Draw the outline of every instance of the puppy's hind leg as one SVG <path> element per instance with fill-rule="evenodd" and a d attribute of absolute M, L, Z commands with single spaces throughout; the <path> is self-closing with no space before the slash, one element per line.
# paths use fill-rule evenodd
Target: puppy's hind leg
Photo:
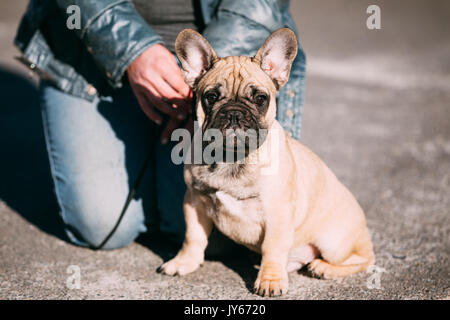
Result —
<path fill-rule="evenodd" d="M 365 239 L 355 245 L 355 248 L 352 252 L 343 262 L 337 263 L 332 263 L 323 259 L 314 259 L 308 266 L 308 270 L 315 276 L 326 279 L 333 279 L 343 277 L 366 270 L 369 266 L 373 265 L 375 261 L 372 245 L 370 238 L 364 237 Z"/>

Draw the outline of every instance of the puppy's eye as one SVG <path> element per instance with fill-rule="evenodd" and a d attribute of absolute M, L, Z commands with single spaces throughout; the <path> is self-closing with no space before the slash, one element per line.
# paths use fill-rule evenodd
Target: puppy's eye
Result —
<path fill-rule="evenodd" d="M 218 94 L 215 92 L 207 92 L 204 97 L 204 98 L 208 104 L 208 105 L 212 105 L 216 102 L 218 98 Z"/>
<path fill-rule="evenodd" d="M 267 102 L 268 98 L 266 94 L 257 94 L 254 99 L 255 99 L 255 103 L 259 105 L 263 105 Z"/>

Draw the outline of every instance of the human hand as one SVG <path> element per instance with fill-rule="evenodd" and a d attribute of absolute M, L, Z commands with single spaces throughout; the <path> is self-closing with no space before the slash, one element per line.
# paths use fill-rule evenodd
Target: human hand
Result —
<path fill-rule="evenodd" d="M 192 92 L 189 86 L 185 83 L 180 70 L 172 53 L 160 44 L 155 44 L 146 49 L 142 54 L 131 63 L 127 70 L 128 78 L 132 89 L 144 113 L 153 121 L 159 125 L 163 123 L 163 117 L 158 111 L 171 116 L 162 132 L 161 137 L 161 141 L 164 145 L 170 138 L 172 131 L 179 127 L 182 122 L 192 113 Z"/>

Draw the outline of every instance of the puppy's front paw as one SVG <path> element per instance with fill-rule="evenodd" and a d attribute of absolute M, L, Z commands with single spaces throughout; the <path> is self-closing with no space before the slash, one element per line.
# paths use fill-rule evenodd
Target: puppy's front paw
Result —
<path fill-rule="evenodd" d="M 272 297 L 281 295 L 287 293 L 289 284 L 288 281 L 288 275 L 286 271 L 276 270 L 269 268 L 263 268 L 259 273 L 254 285 L 254 292 L 264 297 L 268 296 Z"/>
<path fill-rule="evenodd" d="M 176 257 L 160 266 L 156 272 L 162 273 L 173 276 L 178 275 L 182 276 L 194 271 L 204 262 L 198 259 L 193 259 L 192 257 L 180 256 L 176 256 Z"/>

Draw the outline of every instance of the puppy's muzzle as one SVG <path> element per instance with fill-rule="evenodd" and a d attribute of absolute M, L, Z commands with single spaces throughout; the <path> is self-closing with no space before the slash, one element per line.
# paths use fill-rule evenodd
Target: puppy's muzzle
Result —
<path fill-rule="evenodd" d="M 240 110 L 228 110 L 230 111 L 226 111 L 225 116 L 228 119 L 230 126 L 235 127 L 233 126 L 238 126 L 240 122 L 244 117 L 244 113 Z"/>
<path fill-rule="evenodd" d="M 217 116 L 218 120 L 220 121 L 221 125 L 220 129 L 234 129 L 232 130 L 240 129 L 244 129 L 248 128 L 250 123 L 248 123 L 251 118 L 250 112 L 242 107 L 236 106 L 229 106 L 227 107 L 223 107 L 219 112 Z"/>
<path fill-rule="evenodd" d="M 233 105 L 222 106 L 221 108 L 217 113 L 213 122 L 212 127 L 216 128 L 223 131 L 224 134 L 227 129 L 237 130 L 240 129 L 244 131 L 248 129 L 258 129 L 258 123 L 246 106 Z"/>
<path fill-rule="evenodd" d="M 231 103 L 221 107 L 217 112 L 211 127 L 221 130 L 224 139 L 223 141 L 225 149 L 244 148 L 246 152 L 248 152 L 258 147 L 261 141 L 259 140 L 261 125 L 255 115 L 253 115 L 249 107 L 240 105 L 235 103 Z"/>

